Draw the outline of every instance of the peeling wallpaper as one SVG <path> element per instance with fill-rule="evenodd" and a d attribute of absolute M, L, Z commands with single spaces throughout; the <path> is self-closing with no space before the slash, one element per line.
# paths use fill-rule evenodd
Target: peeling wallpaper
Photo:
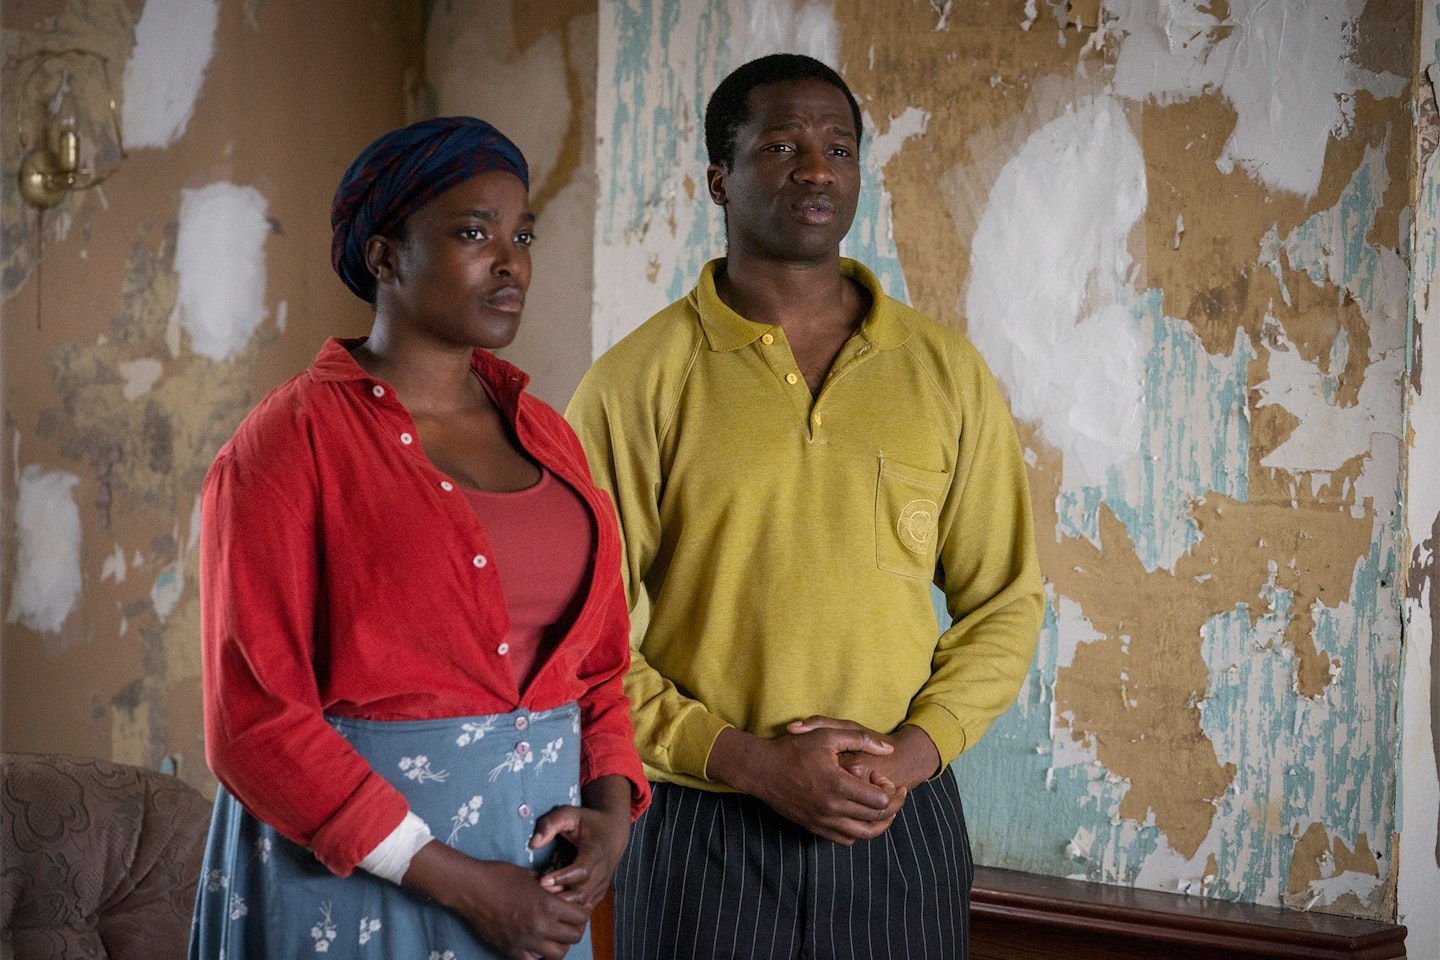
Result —
<path fill-rule="evenodd" d="M 0 737 L 5 750 L 54 751 L 173 769 L 208 790 L 201 716 L 197 556 L 200 484 L 218 448 L 261 395 L 308 364 L 326 335 L 364 332 L 368 314 L 329 268 L 329 202 L 339 175 L 365 142 L 405 119 L 407 79 L 421 56 L 414 4 L 393 0 L 264 4 L 233 0 L 115 0 L 108 2 L 3 0 L 6 62 L 46 49 L 83 48 L 105 56 L 129 151 L 122 165 L 95 189 L 73 192 L 41 218 L 13 189 L 22 145 L 35 137 L 17 126 L 17 86 L 8 73 L 0 85 L 3 237 L 3 482 L 5 531 Z M 95 115 L 109 122 L 103 89 L 86 75 L 72 88 L 87 150 L 116 151 Z"/>
<path fill-rule="evenodd" d="M 691 286 L 701 263 L 723 251 L 721 219 L 704 195 L 703 99 L 728 70 L 758 53 L 797 48 L 835 64 L 855 89 L 867 122 L 865 195 L 845 252 L 875 265 L 891 293 L 969 334 L 990 361 L 1012 404 L 1027 452 L 1050 607 L 1036 661 L 1016 706 L 957 764 L 978 859 L 996 866 L 1381 919 L 1397 916 L 1398 798 L 1406 539 L 1403 505 L 1415 462 L 1406 431 L 1413 11 L 1403 2 L 1098 3 L 1087 20 L 1081 4 L 792 2 L 788 0 L 601 0 L 594 350 L 599 352 Z"/>
<path fill-rule="evenodd" d="M 1440 50 L 1440 4 L 1396 0 L 1060 3 L 810 0 L 573 0 L 541 6 L 491 0 L 321 2 L 0 0 L 7 59 L 45 47 L 87 47 L 108 57 L 133 150 L 114 177 L 37 218 L 12 189 L 21 150 L 13 81 L 0 84 L 0 273 L 5 441 L 0 447 L 5 526 L 0 741 L 7 750 L 55 750 L 178 769 L 203 787 L 195 556 L 198 486 L 215 451 L 262 393 L 306 365 L 327 334 L 364 332 L 370 318 L 329 271 L 327 207 L 336 178 L 359 148 L 423 102 L 489 116 L 514 131 L 534 163 L 553 288 L 540 267 L 517 358 L 561 405 L 588 356 L 603 349 L 691 286 L 701 264 L 723 250 L 721 219 L 704 194 L 703 99 L 730 67 L 772 49 L 807 51 L 838 66 L 858 93 L 866 122 L 864 193 L 845 253 L 870 263 L 890 292 L 971 336 L 987 355 L 1012 403 L 1027 454 L 1050 604 L 1038 654 L 1016 705 L 957 766 L 979 860 L 1017 869 L 1408 922 L 1414 956 L 1440 950 L 1440 684 L 1434 563 L 1440 531 L 1440 364 L 1424 365 L 1424 331 L 1434 329 L 1440 123 L 1424 68 Z"/>
<path fill-rule="evenodd" d="M 1440 322 L 1440 298 L 1435 287 L 1440 274 L 1440 107 L 1436 100 L 1440 71 L 1440 3 L 1428 0 L 1419 4 L 1419 73 L 1416 94 L 1416 170 L 1411 325 L 1409 339 L 1406 439 L 1410 454 L 1406 482 L 1407 549 L 1406 592 L 1403 611 L 1405 628 L 1400 749 L 1402 769 L 1399 814 L 1401 828 L 1399 906 L 1411 929 L 1406 939 L 1414 956 L 1440 956 L 1440 849 L 1440 641 L 1440 512 L 1440 363 L 1423 361 Z"/>
<path fill-rule="evenodd" d="M 426 67 L 439 114 L 465 113 L 490 120 L 520 146 L 531 169 L 531 209 L 537 214 L 536 241 L 532 246 L 532 280 L 519 334 L 501 354 L 531 375 L 531 392 L 562 410 L 591 361 L 589 337 L 592 276 L 591 240 L 595 216 L 595 97 L 597 12 L 595 0 L 549 0 L 542 4 L 511 0 L 444 0 L 431 5 L 426 28 Z"/>

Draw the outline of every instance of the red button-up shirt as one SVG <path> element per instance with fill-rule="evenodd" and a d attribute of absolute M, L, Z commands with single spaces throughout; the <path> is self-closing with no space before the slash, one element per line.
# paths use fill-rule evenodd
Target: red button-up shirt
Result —
<path fill-rule="evenodd" d="M 324 713 L 381 720 L 412 720 L 548 709 L 575 699 L 582 710 L 581 783 L 617 773 L 632 781 L 632 817 L 644 809 L 649 794 L 636 751 L 622 679 L 629 663 L 628 621 L 619 568 L 619 538 L 611 502 L 592 484 L 583 451 L 561 415 L 523 390 L 529 378 L 512 365 L 478 349 L 472 363 L 526 452 L 580 493 L 597 524 L 597 552 L 587 597 L 573 625 L 525 689 L 520 689 L 501 647 L 510 625 L 486 533 L 456 483 L 434 466 L 419 447 L 414 422 L 389 385 L 369 377 L 348 353 L 359 341 L 331 339 L 309 369 L 268 394 L 219 453 L 203 485 L 201 567 L 206 742 L 209 765 L 226 788 L 255 815 L 313 851 L 330 870 L 345 875 L 396 827 L 408 809 L 405 799 L 325 722 Z"/>

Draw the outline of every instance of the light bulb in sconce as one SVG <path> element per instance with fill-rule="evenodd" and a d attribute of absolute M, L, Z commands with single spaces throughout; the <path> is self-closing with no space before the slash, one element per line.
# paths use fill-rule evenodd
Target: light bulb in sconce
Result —
<path fill-rule="evenodd" d="M 51 113 L 53 119 L 56 138 L 54 146 L 58 168 L 66 173 L 73 174 L 79 170 L 80 150 L 77 113 L 71 91 L 71 76 L 67 70 L 62 77 L 62 83 Z"/>

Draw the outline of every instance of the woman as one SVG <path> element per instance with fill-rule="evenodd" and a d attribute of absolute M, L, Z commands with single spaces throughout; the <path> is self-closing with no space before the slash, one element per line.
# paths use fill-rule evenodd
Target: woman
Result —
<path fill-rule="evenodd" d="M 484 121 L 452 116 L 387 133 L 361 153 L 339 184 L 332 210 L 332 263 L 348 287 L 376 308 L 369 338 L 328 341 L 312 366 L 264 399 L 217 456 L 203 489 L 201 574 L 207 754 L 220 784 L 197 905 L 191 958 L 376 957 L 435 959 L 589 956 L 585 927 L 648 797 L 621 684 L 630 653 L 613 508 L 590 481 L 582 449 L 558 413 L 525 393 L 525 374 L 487 352 L 512 342 L 529 285 L 532 230 L 526 163 L 515 145 Z"/>

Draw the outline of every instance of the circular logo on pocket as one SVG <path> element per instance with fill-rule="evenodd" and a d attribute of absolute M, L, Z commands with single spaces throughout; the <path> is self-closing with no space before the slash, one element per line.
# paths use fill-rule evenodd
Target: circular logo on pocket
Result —
<path fill-rule="evenodd" d="M 913 499 L 901 509 L 897 525 L 897 534 L 902 544 L 910 551 L 921 554 L 929 553 L 938 523 L 938 506 L 934 501 L 927 499 Z"/>

